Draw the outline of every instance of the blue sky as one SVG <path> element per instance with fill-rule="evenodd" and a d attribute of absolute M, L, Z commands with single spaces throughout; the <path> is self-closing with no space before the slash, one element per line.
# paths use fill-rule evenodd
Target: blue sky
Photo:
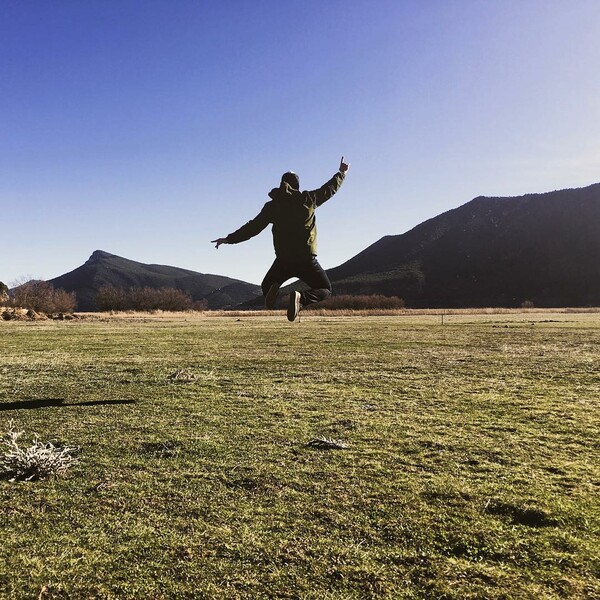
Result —
<path fill-rule="evenodd" d="M 30 276 L 49 279 L 78 267 L 97 248 L 142 262 L 167 264 L 259 282 L 274 258 L 269 231 L 241 245 L 222 246 L 217 252 L 209 241 L 232 231 L 257 214 L 285 170 L 299 172 L 302 188 L 317 188 L 335 172 L 343 154 L 352 166 L 341 192 L 318 210 L 320 263 L 326 268 L 337 266 L 385 235 L 403 233 L 419 223 L 481 195 L 512 195 L 588 185 L 600 181 L 600 3 L 596 0 L 317 0 L 136 0 L 5 0 L 0 6 L 0 207 L 3 218 L 0 280 L 10 283 Z"/>

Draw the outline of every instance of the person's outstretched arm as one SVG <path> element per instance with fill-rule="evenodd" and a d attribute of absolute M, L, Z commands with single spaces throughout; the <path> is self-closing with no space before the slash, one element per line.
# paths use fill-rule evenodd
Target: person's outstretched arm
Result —
<path fill-rule="evenodd" d="M 335 175 L 326 183 L 320 188 L 314 191 L 306 192 L 314 205 L 319 206 L 331 198 L 340 188 L 350 165 L 344 162 L 344 157 L 342 157 L 339 168 Z"/>
<path fill-rule="evenodd" d="M 247 240 L 257 235 L 266 228 L 270 221 L 265 206 L 258 215 L 234 232 L 223 238 L 218 238 L 210 242 L 216 244 L 217 250 L 221 244 L 236 244 Z"/>

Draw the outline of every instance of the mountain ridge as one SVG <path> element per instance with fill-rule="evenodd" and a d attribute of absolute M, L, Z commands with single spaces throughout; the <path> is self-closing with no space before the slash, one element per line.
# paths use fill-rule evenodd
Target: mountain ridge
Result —
<path fill-rule="evenodd" d="M 148 264 L 135 261 L 101 250 L 95 250 L 83 264 L 72 271 L 50 280 L 54 287 L 77 293 L 77 311 L 96 311 L 96 295 L 102 285 L 113 285 L 118 288 L 147 287 L 155 288 L 170 287 L 189 293 L 194 301 L 206 300 L 210 308 L 229 308 L 261 294 L 260 287 L 253 284 L 221 275 L 207 274 L 168 265 Z"/>
<path fill-rule="evenodd" d="M 538 306 L 565 306 L 600 305 L 600 182 L 586 187 L 509 197 L 479 196 L 464 204 L 425 221 L 403 234 L 385 236 L 341 265 L 327 271 L 337 293 L 379 293 L 402 296 L 409 306 L 421 307 L 496 306 L 517 306 L 528 299 Z"/>

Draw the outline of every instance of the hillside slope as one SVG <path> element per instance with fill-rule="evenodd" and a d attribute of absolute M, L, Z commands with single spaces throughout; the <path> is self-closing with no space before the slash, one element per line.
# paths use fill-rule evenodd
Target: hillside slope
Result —
<path fill-rule="evenodd" d="M 400 295 L 411 307 L 516 306 L 529 299 L 537 306 L 573 306 L 600 305 L 600 183 L 588 187 L 506 198 L 498 197 L 479 197 L 464 205 L 426 221 L 404 234 L 384 237 L 342 265 L 328 271 L 336 293 Z"/>
<path fill-rule="evenodd" d="M 160 288 L 165 287 L 175 288 L 188 292 L 194 300 L 201 300 L 210 297 L 209 302 L 212 308 L 229 308 L 247 300 L 261 293 L 258 286 L 224 276 L 202 273 L 170 266 L 140 263 L 96 249 L 83 265 L 72 271 L 50 281 L 54 287 L 76 292 L 78 304 L 77 309 L 81 311 L 96 310 L 95 298 L 98 291 L 103 285 L 111 284 L 119 288 L 142 287 Z"/>

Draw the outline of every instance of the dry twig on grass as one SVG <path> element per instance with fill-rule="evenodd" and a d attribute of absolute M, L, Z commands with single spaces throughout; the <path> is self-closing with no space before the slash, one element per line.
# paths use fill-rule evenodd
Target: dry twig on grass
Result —
<path fill-rule="evenodd" d="M 189 369 L 182 369 L 168 376 L 167 379 L 174 381 L 193 381 L 197 379 L 197 376 Z"/>
<path fill-rule="evenodd" d="M 320 436 L 316 438 L 311 439 L 305 446 L 316 448 L 323 449 L 347 449 L 348 446 L 345 442 Z"/>

